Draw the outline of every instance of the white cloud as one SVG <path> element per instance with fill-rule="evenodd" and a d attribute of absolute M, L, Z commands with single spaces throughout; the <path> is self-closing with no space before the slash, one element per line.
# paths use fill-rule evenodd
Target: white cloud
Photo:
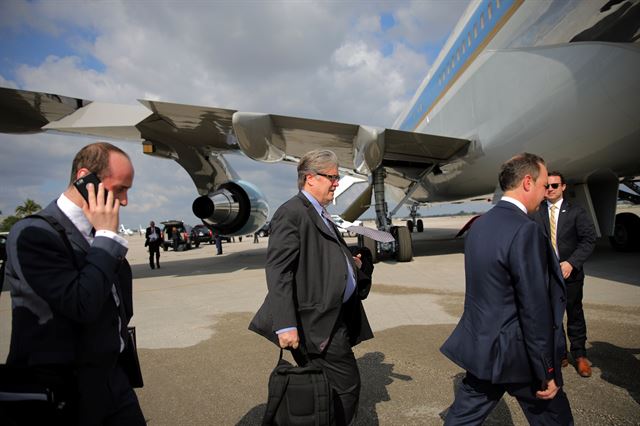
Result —
<path fill-rule="evenodd" d="M 170 1 L 144 2 L 83 2 L 11 1 L 0 19 L 0 27 L 17 32 L 45 31 L 54 43 L 61 43 L 76 51 L 74 55 L 59 57 L 42 50 L 39 65 L 20 65 L 11 77 L 0 75 L 0 85 L 128 104 L 142 98 L 283 114 L 389 127 L 425 75 L 430 61 L 419 48 L 446 37 L 466 3 L 452 2 L 296 2 L 280 1 L 258 2 L 180 2 Z M 7 215 L 27 195 L 44 204 L 64 189 L 72 155 L 90 139 L 61 136 L 22 136 L 0 135 L 0 177 L 13 185 L 13 193 L 0 189 L 0 209 Z M 132 228 L 153 219 L 183 218 L 192 223 L 196 221 L 190 211 L 195 189 L 186 172 L 173 162 L 143 156 L 140 145 L 121 143 L 134 160 L 136 174 L 130 207 L 124 208 L 122 221 Z M 229 161 L 245 180 L 260 184 L 273 209 L 296 191 L 295 167 L 287 165 L 263 165 L 231 155 Z M 392 13 L 397 26 L 382 32 L 380 14 Z M 104 66 L 93 70 L 87 53 Z M 393 46 L 383 53 L 382 46 Z"/>

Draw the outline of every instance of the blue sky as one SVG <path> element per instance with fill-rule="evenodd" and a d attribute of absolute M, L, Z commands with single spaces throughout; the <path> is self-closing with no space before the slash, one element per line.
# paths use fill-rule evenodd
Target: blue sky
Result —
<path fill-rule="evenodd" d="M 330 2 L 241 1 L 199 2 L 129 2 L 23 1 L 13 0 L 0 3 L 0 86 L 47 92 L 101 101 L 135 105 L 137 99 L 157 99 L 166 101 L 299 116 L 384 127 L 389 127 L 415 92 L 468 2 L 464 1 Z M 72 154 L 92 140 L 87 138 L 42 134 L 22 136 L 0 134 L 0 209 L 5 216 L 28 197 L 45 205 L 66 187 Z M 150 158 L 141 154 L 141 144 L 118 143 L 132 158 L 137 171 L 130 206 L 123 210 L 121 221 L 132 228 L 150 221 L 177 218 L 193 224 L 198 221 L 189 210 L 196 191 L 186 172 L 175 162 Z M 261 164 L 234 154 L 227 159 L 244 179 L 259 184 L 273 210 L 296 191 L 294 166 Z M 457 213 L 459 204 L 448 209 Z"/>

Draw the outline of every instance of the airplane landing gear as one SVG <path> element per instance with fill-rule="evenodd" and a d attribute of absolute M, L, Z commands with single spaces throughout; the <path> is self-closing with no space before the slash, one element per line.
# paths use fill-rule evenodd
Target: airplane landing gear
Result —
<path fill-rule="evenodd" d="M 391 243 L 380 243 L 365 237 L 359 237 L 358 241 L 360 246 L 366 247 L 370 249 L 373 255 L 374 262 L 376 262 L 382 257 L 394 257 L 400 262 L 408 262 L 412 260 L 413 256 L 413 252 L 411 236 L 411 232 L 407 226 L 391 226 L 391 220 L 388 215 L 387 205 L 385 201 L 384 186 L 385 173 L 384 168 L 377 168 L 372 174 L 375 201 L 376 221 L 378 229 L 389 232 L 394 236 L 395 241 Z"/>

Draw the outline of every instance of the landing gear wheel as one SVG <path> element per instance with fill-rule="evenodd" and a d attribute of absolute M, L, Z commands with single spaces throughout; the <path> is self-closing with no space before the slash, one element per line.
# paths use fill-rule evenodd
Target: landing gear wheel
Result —
<path fill-rule="evenodd" d="M 619 213 L 616 217 L 613 237 L 609 237 L 610 243 L 616 251 L 626 252 L 635 251 L 640 249 L 640 217 L 639 217 L 632 213 Z"/>
<path fill-rule="evenodd" d="M 406 223 L 408 229 L 410 233 L 413 232 L 414 226 L 414 224 L 412 220 L 407 220 Z"/>
<path fill-rule="evenodd" d="M 424 227 L 422 219 L 418 219 L 416 223 L 417 232 L 422 233 L 424 229 Z"/>
<path fill-rule="evenodd" d="M 397 251 L 397 255 L 396 257 L 398 262 L 408 262 L 412 260 L 413 254 L 411 234 L 408 227 L 401 226 L 392 228 L 392 233 L 396 237 Z"/>

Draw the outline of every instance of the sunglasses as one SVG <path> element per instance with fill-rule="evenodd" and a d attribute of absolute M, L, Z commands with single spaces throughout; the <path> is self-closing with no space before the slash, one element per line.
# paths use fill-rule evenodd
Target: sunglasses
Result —
<path fill-rule="evenodd" d="M 328 179 L 332 182 L 336 182 L 340 180 L 340 175 L 332 175 L 316 172 L 316 175 L 319 175 L 324 177 Z"/>
<path fill-rule="evenodd" d="M 551 188 L 556 189 L 562 184 L 559 183 L 554 183 L 550 184 L 546 184 L 545 187 L 547 189 Z"/>

